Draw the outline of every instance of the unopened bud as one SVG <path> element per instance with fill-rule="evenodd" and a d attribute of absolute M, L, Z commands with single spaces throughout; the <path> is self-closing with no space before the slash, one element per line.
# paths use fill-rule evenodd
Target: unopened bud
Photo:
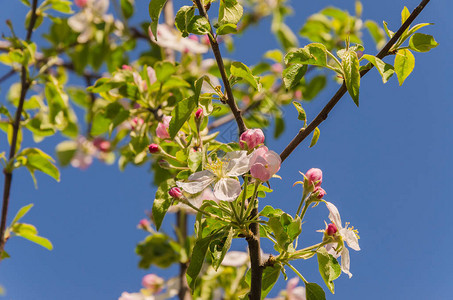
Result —
<path fill-rule="evenodd" d="M 159 293 L 162 289 L 164 283 L 164 279 L 154 274 L 148 274 L 143 277 L 142 282 L 143 287 L 150 291 L 152 293 Z"/>
<path fill-rule="evenodd" d="M 174 187 L 170 189 L 169 194 L 172 197 L 176 199 L 180 199 L 183 195 L 181 189 L 177 187 Z"/>
<path fill-rule="evenodd" d="M 142 219 L 142 221 L 141 219 L 138 225 L 139 228 L 144 229 L 148 228 L 150 226 L 150 222 L 146 219 Z"/>
<path fill-rule="evenodd" d="M 333 236 L 338 230 L 335 224 L 331 223 L 329 224 L 328 225 L 326 230 L 326 234 L 330 236 Z"/>
<path fill-rule="evenodd" d="M 125 70 L 132 71 L 133 70 L 131 66 L 127 65 L 122 65 L 122 69 Z"/>
<path fill-rule="evenodd" d="M 248 148 L 249 150 L 253 149 L 260 144 L 264 144 L 265 137 L 263 131 L 260 129 L 249 129 L 242 133 L 240 137 L 240 141 L 239 141 L 241 149 L 245 149 Z"/>
<path fill-rule="evenodd" d="M 198 108 L 196 112 L 195 113 L 195 117 L 198 121 L 199 120 L 203 117 L 203 110 L 202 108 Z"/>
<path fill-rule="evenodd" d="M 76 0 L 74 1 L 77 6 L 81 8 L 85 7 L 87 4 L 88 0 Z"/>
<path fill-rule="evenodd" d="M 153 153 L 157 153 L 159 151 L 159 147 L 158 145 L 153 143 L 154 144 L 150 144 L 148 147 L 149 152 L 153 154 Z"/>
<path fill-rule="evenodd" d="M 317 197 L 315 198 L 322 199 L 326 194 L 326 193 L 324 189 L 319 186 L 314 189 L 313 194 Z"/>
<path fill-rule="evenodd" d="M 106 140 L 105 140 L 102 138 L 98 137 L 93 140 L 93 145 L 102 152 L 108 152 L 110 149 L 110 142 Z"/>
<path fill-rule="evenodd" d="M 309 182 L 317 187 L 321 185 L 322 181 L 322 172 L 320 169 L 316 168 L 312 168 L 308 170 L 305 175 Z"/>

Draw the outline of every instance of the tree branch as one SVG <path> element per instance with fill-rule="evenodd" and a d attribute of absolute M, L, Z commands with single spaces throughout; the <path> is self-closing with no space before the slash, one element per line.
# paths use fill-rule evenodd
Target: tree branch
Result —
<path fill-rule="evenodd" d="M 331 99 L 316 117 L 312 121 L 305 129 L 301 129 L 299 132 L 280 154 L 282 162 L 295 150 L 297 146 L 327 118 L 329 113 L 335 106 L 347 91 L 345 84 L 343 83 L 342 85 Z M 376 56 L 381 59 L 388 55 L 391 48 L 397 41 L 414 20 L 421 12 L 430 1 L 431 0 L 423 0 L 413 11 L 409 17 L 389 41 L 383 48 Z M 372 69 L 373 65 L 369 64 L 371 66 L 359 74 L 363 77 L 368 71 Z"/>
<path fill-rule="evenodd" d="M 13 131 L 9 154 L 9 162 L 13 159 L 16 153 L 17 136 L 20 129 L 20 121 L 23 109 L 23 107 L 26 95 L 31 83 L 29 81 L 27 74 L 27 70 L 25 66 L 22 66 L 21 71 L 21 90 L 19 102 L 17 108 L 13 125 Z M 0 232 L 0 262 L 2 259 L 6 240 L 5 239 L 6 222 L 8 210 L 10 192 L 12 180 L 12 170 L 4 170 L 5 177 L 4 184 L 3 200 L 1 217 Z M 37 0 L 33 0 L 31 10 L 31 16 L 26 36 L 26 42 L 30 42 L 33 30 L 37 17 L 36 13 L 37 7 Z"/>
<path fill-rule="evenodd" d="M 222 57 L 220 52 L 218 43 L 214 36 L 214 33 L 210 25 L 210 30 L 209 40 L 220 72 L 227 96 L 227 102 L 233 114 L 239 129 L 239 135 L 243 133 L 247 128 L 242 117 L 241 112 L 238 107 L 234 99 L 233 93 L 228 79 L 226 73 Z M 195 2 L 199 11 L 200 15 L 207 19 L 210 24 L 209 18 L 205 9 L 205 8 L 201 2 L 201 0 L 195 0 Z"/>

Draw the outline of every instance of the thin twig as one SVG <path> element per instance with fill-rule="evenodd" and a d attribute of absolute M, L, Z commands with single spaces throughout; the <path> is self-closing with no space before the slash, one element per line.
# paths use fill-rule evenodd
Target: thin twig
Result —
<path fill-rule="evenodd" d="M 214 121 L 210 124 L 208 125 L 208 129 L 211 130 L 215 129 L 235 119 L 234 115 L 231 113 L 230 113 Z M 262 100 L 256 100 L 251 104 L 249 105 L 244 109 L 242 114 L 244 115 L 251 110 L 252 110 L 257 107 L 261 104 Z"/>
<path fill-rule="evenodd" d="M 5 73 L 4 75 L 0 77 L 0 83 L 1 83 L 9 78 L 16 73 L 16 71 L 13 67 L 9 72 Z"/>
<path fill-rule="evenodd" d="M 220 72 L 225 89 L 227 96 L 227 102 L 233 114 L 239 129 L 239 135 L 243 133 L 247 128 L 242 117 L 241 112 L 238 107 L 234 99 L 233 93 L 228 79 L 226 73 L 222 57 L 219 48 L 218 44 L 211 26 L 210 27 L 210 31 L 209 40 Z M 205 18 L 209 21 L 209 18 L 205 9 L 203 5 L 200 0 L 194 0 L 198 8 L 200 15 Z"/>
<path fill-rule="evenodd" d="M 339 101 L 342 97 L 347 91 L 345 84 L 343 83 L 342 85 L 331 99 L 316 117 L 305 129 L 301 129 L 299 132 L 280 154 L 282 162 L 294 151 L 301 142 L 323 122 L 327 118 L 329 113 Z M 396 42 L 399 38 L 421 12 L 430 1 L 431 0 L 423 0 L 414 10 L 408 18 L 390 40 L 384 47 L 376 56 L 381 59 L 388 55 L 391 48 Z M 371 65 L 370 67 L 360 73 L 362 78 L 373 66 Z"/>
<path fill-rule="evenodd" d="M 22 66 L 21 71 L 21 90 L 20 97 L 15 116 L 9 154 L 9 162 L 13 159 L 16 153 L 17 138 L 20 127 L 20 121 L 26 94 L 31 84 L 27 77 L 27 70 L 25 66 Z M 12 170 L 4 170 L 5 177 L 2 209 L 0 229 L 0 262 L 2 258 L 6 240 L 5 239 L 6 222 L 8 210 L 10 192 L 12 180 Z M 33 30 L 37 17 L 36 12 L 38 0 L 33 0 L 31 10 L 31 16 L 26 36 L 26 42 L 30 42 Z"/>

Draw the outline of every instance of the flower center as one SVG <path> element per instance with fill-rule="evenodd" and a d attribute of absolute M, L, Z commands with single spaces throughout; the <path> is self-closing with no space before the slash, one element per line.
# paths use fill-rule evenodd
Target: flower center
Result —
<path fill-rule="evenodd" d="M 223 177 L 223 168 L 224 162 L 219 160 L 216 160 L 215 162 L 208 164 L 205 168 L 208 170 L 212 171 L 216 176 L 220 178 Z"/>

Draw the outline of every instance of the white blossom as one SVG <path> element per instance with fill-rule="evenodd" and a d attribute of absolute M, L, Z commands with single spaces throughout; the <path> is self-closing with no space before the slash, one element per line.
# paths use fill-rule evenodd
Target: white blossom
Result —
<path fill-rule="evenodd" d="M 188 52 L 196 54 L 202 54 L 208 52 L 208 46 L 201 43 L 197 41 L 187 38 L 183 38 L 180 32 L 175 29 L 168 26 L 164 24 L 159 24 L 157 30 L 157 42 L 150 30 L 149 34 L 150 34 L 151 41 L 155 43 L 161 47 L 171 49 L 180 52 Z"/>

